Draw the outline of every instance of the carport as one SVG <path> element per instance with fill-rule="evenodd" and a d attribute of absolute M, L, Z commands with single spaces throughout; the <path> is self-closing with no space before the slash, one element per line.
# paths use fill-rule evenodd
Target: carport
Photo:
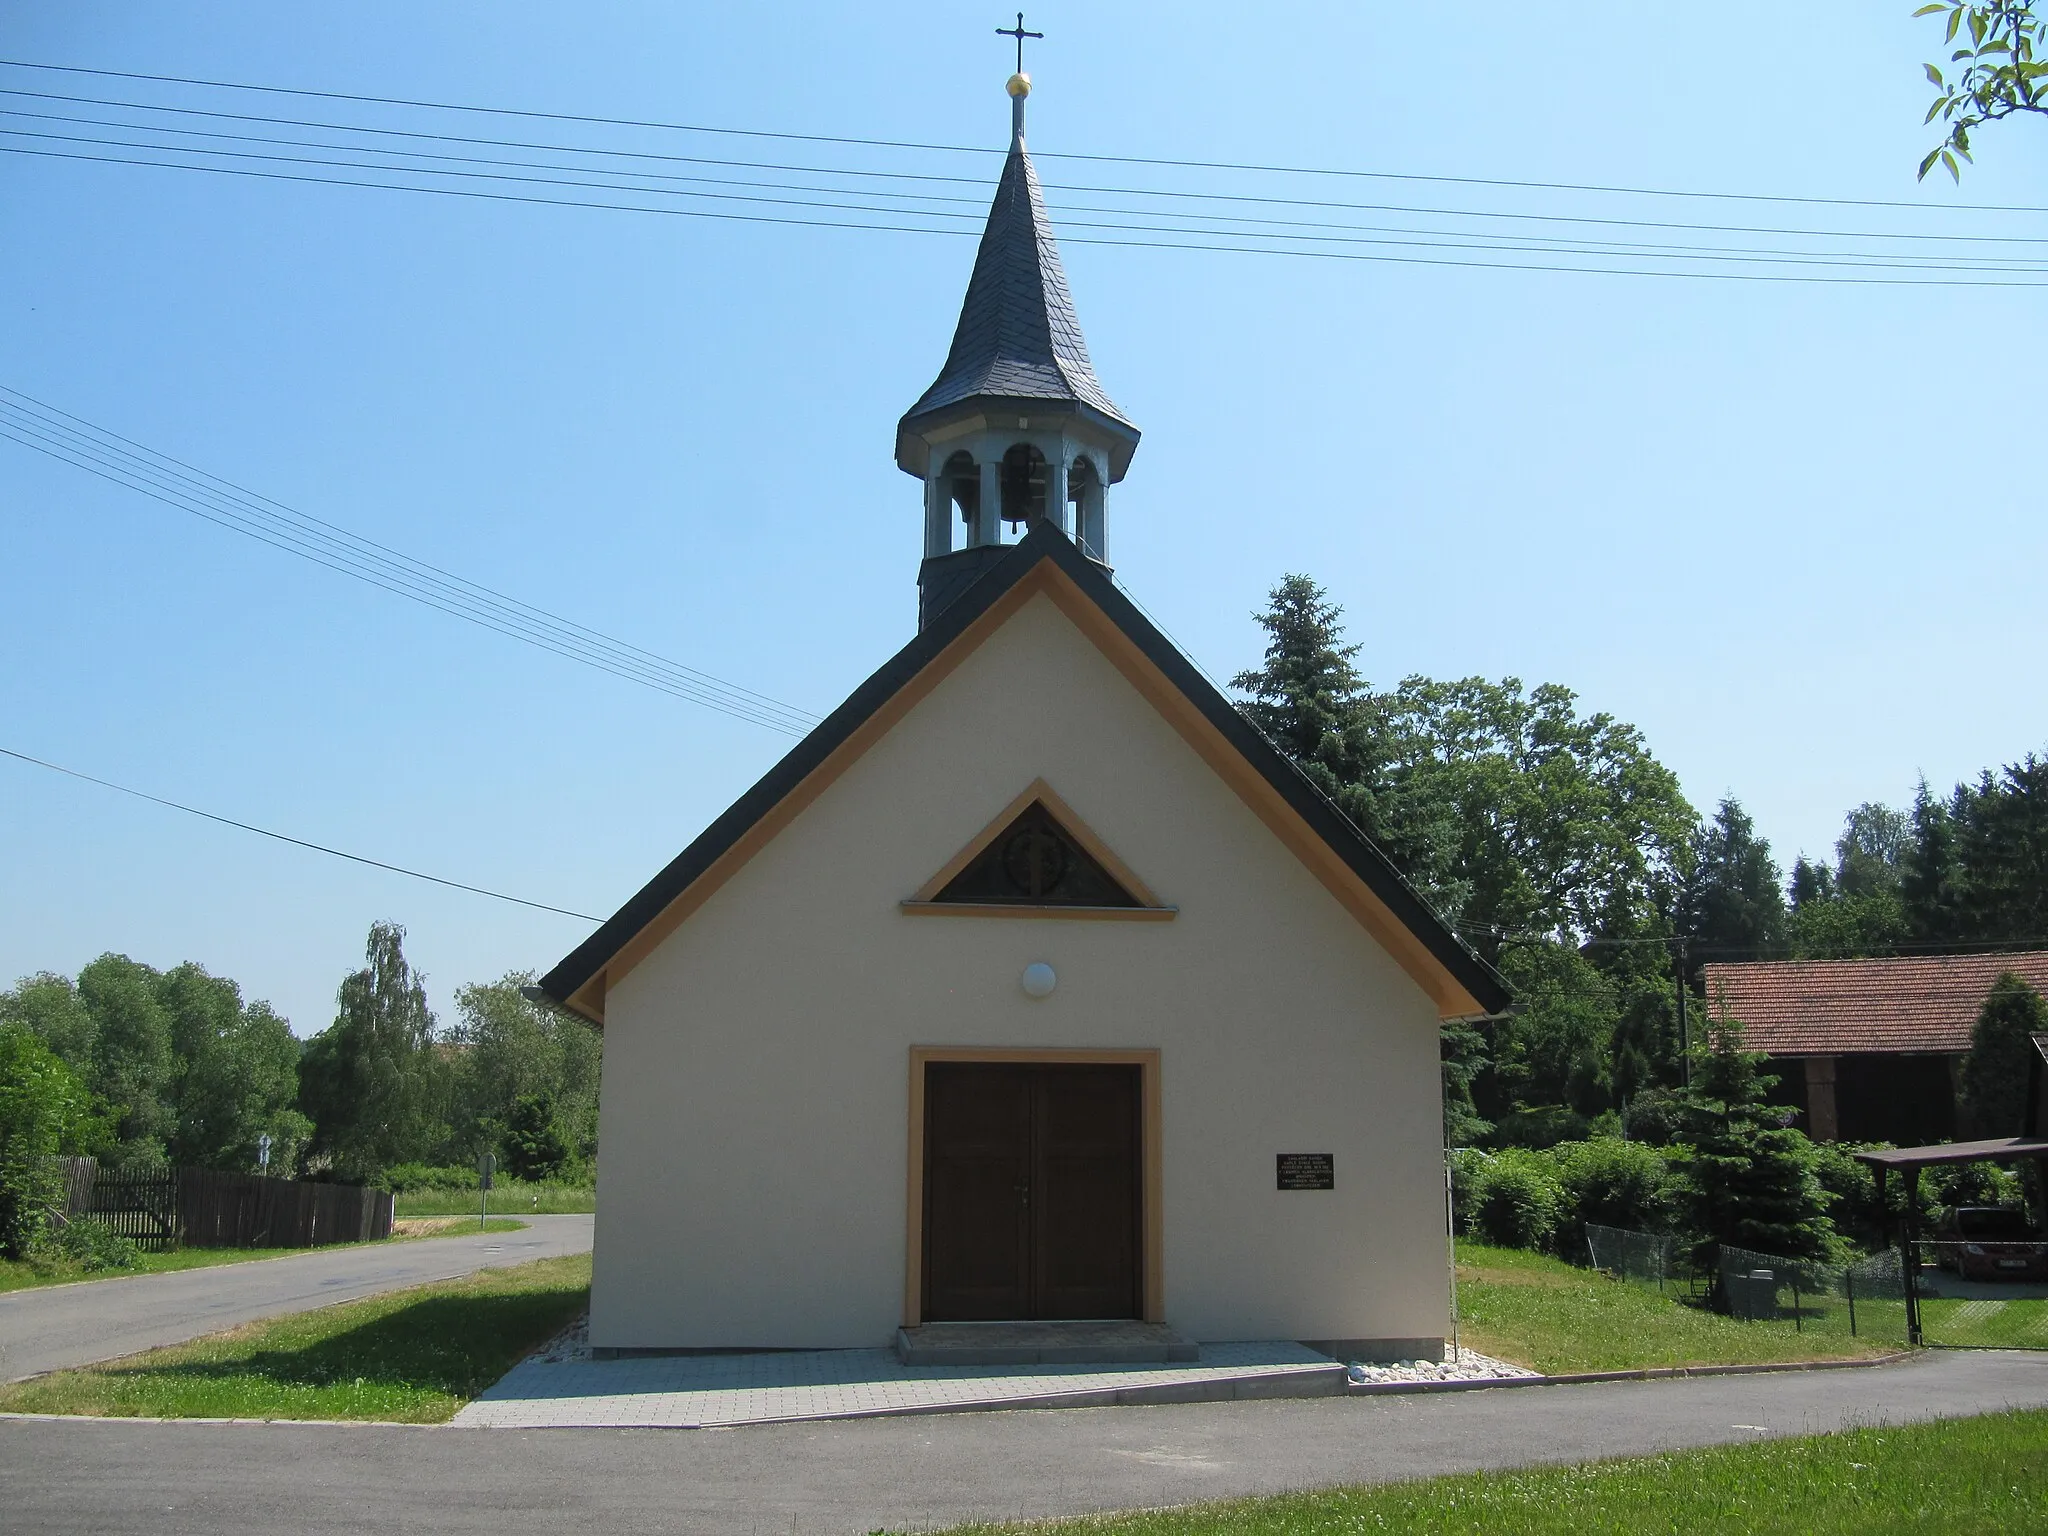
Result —
<path fill-rule="evenodd" d="M 1883 1208 L 1888 1172 L 1899 1169 L 1904 1176 L 1906 1197 L 1900 1244 L 1904 1280 L 1909 1343 L 1917 1346 L 1922 1342 L 1919 1310 L 1917 1210 L 1922 1167 L 1982 1161 L 2007 1163 L 2033 1160 L 2040 1166 L 2044 1188 L 2048 1188 L 2048 1138 L 2032 1135 L 1916 1147 L 1862 1151 L 1852 1154 L 1873 1168 L 1879 1205 Z"/>

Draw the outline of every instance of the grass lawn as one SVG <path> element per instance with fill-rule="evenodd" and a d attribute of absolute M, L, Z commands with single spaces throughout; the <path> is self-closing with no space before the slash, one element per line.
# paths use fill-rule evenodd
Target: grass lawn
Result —
<path fill-rule="evenodd" d="M 1920 1302 L 1923 1337 L 1929 1344 L 1960 1347 L 2016 1347 L 2048 1350 L 2048 1300 L 2033 1298 L 1976 1300 L 1923 1298 Z"/>
<path fill-rule="evenodd" d="M 499 1178 L 489 1196 L 490 1210 L 514 1215 L 591 1213 L 595 1210 L 595 1188 L 587 1186 L 535 1183 Z M 414 1191 L 395 1196 L 395 1212 L 398 1217 L 445 1215 L 475 1215 L 479 1209 L 479 1192 L 473 1191 Z"/>
<path fill-rule="evenodd" d="M 87 1271 L 76 1263 L 39 1260 L 12 1261 L 0 1259 L 0 1293 L 43 1286 L 129 1277 L 298 1255 L 328 1250 L 300 1248 L 182 1248 L 163 1253 L 140 1253 L 135 1268 Z M 427 1237 L 478 1235 L 477 1217 L 425 1223 L 394 1222 L 393 1238 L 384 1241 L 404 1241 Z M 510 1218 L 492 1217 L 487 1231 L 498 1232 L 522 1229 L 526 1223 Z M 367 1248 L 379 1243 L 333 1244 L 326 1248 Z"/>
<path fill-rule="evenodd" d="M 1614 1280 L 1536 1253 L 1458 1242 L 1458 1300 L 1462 1342 L 1473 1349 L 1550 1374 L 1703 1364 L 1730 1364 L 1861 1357 L 1890 1352 L 1903 1344 L 1846 1334 L 1846 1319 L 1809 1320 L 1801 1333 L 1790 1320 L 1747 1322 L 1688 1306 L 1647 1286 Z M 1858 1320 L 1874 1330 L 1887 1320 L 1872 1306 Z"/>
<path fill-rule="evenodd" d="M 548 1259 L 244 1326 L 185 1344 L 0 1388 L 0 1411 L 116 1416 L 261 1418 L 440 1422 L 496 1380 L 522 1356 L 568 1323 L 587 1303 L 591 1258 L 586 1254 Z"/>
<path fill-rule="evenodd" d="M 1557 1468 L 1458 1476 L 1373 1488 L 1354 1488 L 1066 1521 L 961 1528 L 960 1532 L 1115 1533 L 1119 1536 L 1268 1536 L 1314 1532 L 1514 1533 L 1518 1536 L 1591 1536 L 1595 1533 L 1814 1533 L 1818 1536 L 1865 1536 L 1871 1532 L 2048 1532 L 2048 1413 L 2004 1413 L 1897 1428 L 1878 1428 Z"/>

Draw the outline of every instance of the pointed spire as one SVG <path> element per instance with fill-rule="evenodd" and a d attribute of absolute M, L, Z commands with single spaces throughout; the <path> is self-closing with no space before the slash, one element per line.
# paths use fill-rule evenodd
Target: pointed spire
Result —
<path fill-rule="evenodd" d="M 949 354 L 940 375 L 904 417 L 899 427 L 899 462 L 903 462 L 907 438 L 978 401 L 1022 406 L 1039 403 L 1081 412 L 1134 447 L 1139 433 L 1109 398 L 1094 374 L 1033 165 L 1024 145 L 1024 103 L 1032 83 L 1020 72 L 1007 83 L 1012 103 L 1012 142 L 981 241 Z"/>

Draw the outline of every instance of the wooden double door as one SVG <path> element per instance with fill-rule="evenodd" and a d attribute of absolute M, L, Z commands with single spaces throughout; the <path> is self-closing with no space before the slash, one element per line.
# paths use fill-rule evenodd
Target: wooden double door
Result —
<path fill-rule="evenodd" d="M 1143 1305 L 1141 1070 L 1137 1065 L 931 1062 L 925 1066 L 923 1318 L 927 1321 L 1139 1318 Z"/>

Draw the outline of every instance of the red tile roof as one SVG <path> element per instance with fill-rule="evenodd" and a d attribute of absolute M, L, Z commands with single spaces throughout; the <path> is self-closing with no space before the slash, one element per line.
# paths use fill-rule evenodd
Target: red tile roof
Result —
<path fill-rule="evenodd" d="M 1933 1052 L 1962 1053 L 1969 1049 L 1974 1022 L 1999 975 L 2013 970 L 2048 995 L 2048 951 L 2027 952 L 1824 961 L 1717 963 L 1704 967 L 1709 1014 L 1741 1020 L 1746 1047 L 1779 1055 Z"/>

